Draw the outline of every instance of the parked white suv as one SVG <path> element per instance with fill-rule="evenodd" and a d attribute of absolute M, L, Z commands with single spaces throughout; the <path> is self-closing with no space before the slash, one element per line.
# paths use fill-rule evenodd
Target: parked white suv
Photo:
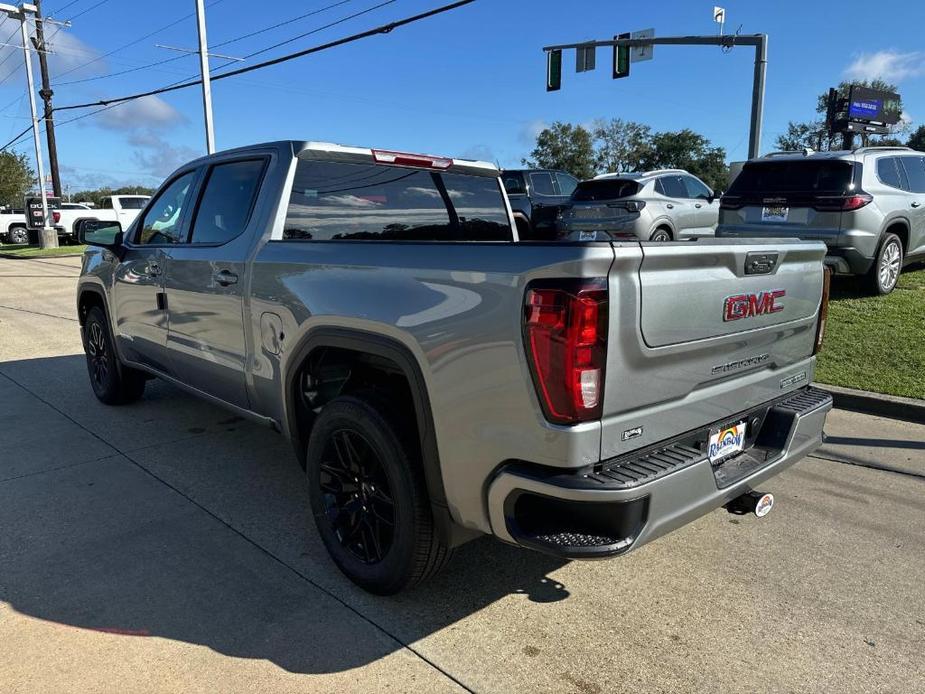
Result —
<path fill-rule="evenodd" d="M 668 241 L 714 235 L 719 213 L 718 199 L 720 195 L 695 176 L 681 169 L 663 169 L 643 173 L 603 174 L 591 180 L 580 182 L 572 195 L 570 204 L 561 211 L 557 225 L 560 238 L 583 241 L 628 238 L 656 241 Z"/>

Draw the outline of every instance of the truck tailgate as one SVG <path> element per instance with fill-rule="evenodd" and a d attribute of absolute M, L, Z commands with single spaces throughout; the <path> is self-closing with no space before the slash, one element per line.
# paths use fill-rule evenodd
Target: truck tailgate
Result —
<path fill-rule="evenodd" d="M 805 245 L 780 247 L 771 242 L 750 240 L 746 242 L 726 239 L 709 239 L 690 244 L 651 243 L 642 245 L 643 260 L 639 272 L 641 295 L 641 331 L 647 346 L 654 347 L 693 342 L 719 336 L 736 335 L 813 316 L 818 308 L 821 292 L 820 262 L 825 249 Z M 747 274 L 746 262 L 759 267 L 760 274 Z"/>
<path fill-rule="evenodd" d="M 601 456 L 605 459 L 723 419 L 808 383 L 812 377 L 816 317 L 822 294 L 825 244 L 795 240 L 705 239 L 689 242 L 668 243 L 614 244 L 615 260 L 609 276 L 610 316 L 604 395 Z M 771 263 L 770 267 L 756 267 L 760 274 L 747 274 L 746 263 Z"/>

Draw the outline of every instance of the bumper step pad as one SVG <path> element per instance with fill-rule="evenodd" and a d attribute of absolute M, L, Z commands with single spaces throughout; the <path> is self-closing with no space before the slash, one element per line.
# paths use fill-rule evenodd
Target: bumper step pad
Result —
<path fill-rule="evenodd" d="M 704 439 L 711 426 L 680 436 L 674 442 L 604 461 L 600 469 L 583 476 L 586 481 L 593 484 L 584 485 L 593 489 L 594 483 L 610 488 L 634 488 L 704 460 L 707 456 L 704 448 L 696 445 L 698 439 Z M 756 444 L 784 444 L 779 435 L 788 432 L 794 416 L 803 415 L 831 403 L 832 397 L 829 393 L 812 387 L 806 387 L 770 405 L 731 418 L 728 423 L 753 418 L 759 411 L 762 415 L 762 434 L 769 427 L 773 426 L 776 436 L 759 436 Z M 756 464 L 766 464 L 771 456 L 763 454 L 754 460 Z M 772 452 L 774 445 L 762 446 L 767 452 Z M 727 486 L 730 481 L 724 478 L 720 486 Z M 743 475 L 736 474 L 737 479 Z M 747 451 L 741 455 L 749 455 Z"/>

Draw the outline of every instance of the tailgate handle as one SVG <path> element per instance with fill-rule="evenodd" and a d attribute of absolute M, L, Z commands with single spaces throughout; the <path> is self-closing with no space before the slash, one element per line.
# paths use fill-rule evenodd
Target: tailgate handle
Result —
<path fill-rule="evenodd" d="M 776 267 L 779 257 L 779 253 L 755 252 L 747 253 L 745 264 L 745 275 L 752 275 L 771 274 Z"/>

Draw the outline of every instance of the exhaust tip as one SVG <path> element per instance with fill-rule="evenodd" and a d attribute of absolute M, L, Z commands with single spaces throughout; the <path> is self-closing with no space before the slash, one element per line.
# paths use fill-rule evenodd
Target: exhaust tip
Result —
<path fill-rule="evenodd" d="M 769 514 L 774 505 L 774 494 L 752 491 L 743 494 L 727 503 L 725 507 L 727 511 L 736 515 L 744 515 L 752 512 L 756 517 L 761 518 Z"/>

